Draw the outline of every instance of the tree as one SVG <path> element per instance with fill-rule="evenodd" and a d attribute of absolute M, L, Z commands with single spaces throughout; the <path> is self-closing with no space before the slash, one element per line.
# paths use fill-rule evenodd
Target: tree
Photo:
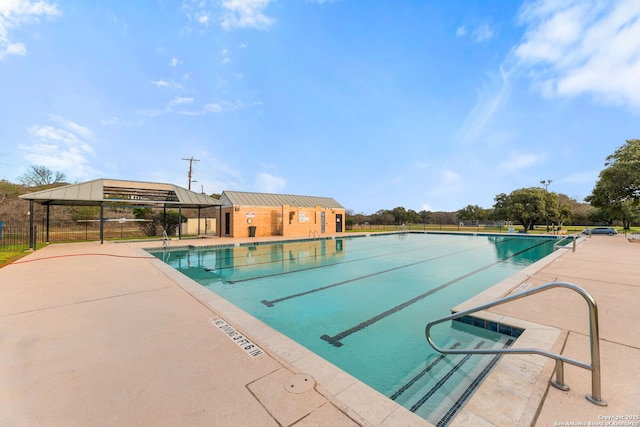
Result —
<path fill-rule="evenodd" d="M 397 207 L 392 210 L 392 211 L 388 212 L 394 217 L 394 221 L 398 224 L 406 223 L 408 218 L 407 212 L 405 208 L 403 207 Z"/>
<path fill-rule="evenodd" d="M 562 217 L 558 208 L 557 195 L 544 189 L 536 187 L 515 190 L 508 195 L 503 193 L 495 196 L 494 215 L 495 219 L 508 220 L 515 220 L 520 222 L 524 226 L 525 230 L 532 230 L 534 225 L 540 222 Z"/>
<path fill-rule="evenodd" d="M 34 187 L 64 183 L 66 178 L 64 174 L 60 172 L 54 172 L 44 166 L 38 165 L 31 165 L 28 171 L 19 177 L 19 181 L 25 186 Z"/>
<path fill-rule="evenodd" d="M 168 235 L 174 235 L 180 223 L 188 222 L 186 216 L 182 215 L 177 211 L 173 210 L 167 210 L 165 218 L 165 212 L 157 213 L 151 208 L 134 208 L 133 211 L 136 219 L 143 219 L 148 221 L 138 222 L 141 228 L 147 236 L 155 236 L 160 234 L 164 229 Z"/>
<path fill-rule="evenodd" d="M 423 224 L 427 224 L 430 222 L 431 216 L 432 213 L 429 211 L 423 210 L 418 213 L 420 220 Z"/>
<path fill-rule="evenodd" d="M 477 205 L 468 205 L 468 206 L 457 211 L 458 215 L 458 219 L 462 221 L 469 220 L 482 220 L 487 219 L 488 214 L 486 210 Z"/>
<path fill-rule="evenodd" d="M 626 216 L 623 209 L 627 209 L 626 204 L 630 203 L 636 206 L 640 201 L 640 139 L 626 140 L 626 144 L 616 149 L 614 153 L 606 157 L 605 168 L 600 173 L 599 178 L 591 194 L 585 200 L 595 207 L 600 208 L 601 212 L 618 219 L 622 219 Z"/>

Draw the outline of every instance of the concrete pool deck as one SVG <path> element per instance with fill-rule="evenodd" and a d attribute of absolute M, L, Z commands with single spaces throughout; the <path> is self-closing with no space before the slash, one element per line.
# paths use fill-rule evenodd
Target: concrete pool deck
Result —
<path fill-rule="evenodd" d="M 99 425 L 332 426 L 417 426 L 430 424 L 406 410 L 147 254 L 141 248 L 160 247 L 162 242 L 54 244 L 0 270 L 0 425 L 71 426 Z M 565 380 L 572 390 L 565 392 L 547 387 L 554 363 L 532 355 L 519 361 L 538 368 L 527 389 L 509 376 L 510 364 L 502 363 L 512 356 L 504 356 L 490 377 L 451 425 L 525 425 L 548 426 L 563 423 L 605 423 L 612 416 L 640 416 L 640 244 L 629 243 L 624 237 L 595 236 L 581 241 L 576 252 L 560 249 L 548 261 L 525 272 L 525 276 L 504 284 L 496 297 L 552 281 L 566 281 L 585 288 L 599 302 L 602 367 L 602 395 L 608 407 L 593 406 L 583 396 L 591 391 L 589 371 L 565 364 Z M 589 362 L 587 308 L 580 296 L 556 289 L 491 310 L 492 315 L 518 318 L 557 332 L 550 346 L 573 358 Z M 175 242 L 171 245 L 212 245 L 250 240 L 213 238 Z M 266 353 L 255 357 L 243 348 L 253 343 Z M 640 419 L 619 419 L 640 425 Z"/>

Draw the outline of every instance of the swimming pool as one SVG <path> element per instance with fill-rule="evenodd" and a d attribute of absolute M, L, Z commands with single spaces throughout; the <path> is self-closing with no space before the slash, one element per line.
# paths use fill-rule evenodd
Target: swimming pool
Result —
<path fill-rule="evenodd" d="M 435 424 L 441 422 L 470 389 L 469 384 L 486 373 L 495 359 L 463 356 L 445 357 L 433 351 L 424 338 L 424 326 L 428 321 L 449 314 L 451 308 L 549 254 L 558 239 L 507 235 L 453 235 L 405 233 L 400 234 L 202 248 L 178 248 L 152 253 L 194 280 L 333 363 L 347 372 Z M 433 332 L 439 344 L 461 348 L 511 345 L 513 337 L 459 323 Z"/>

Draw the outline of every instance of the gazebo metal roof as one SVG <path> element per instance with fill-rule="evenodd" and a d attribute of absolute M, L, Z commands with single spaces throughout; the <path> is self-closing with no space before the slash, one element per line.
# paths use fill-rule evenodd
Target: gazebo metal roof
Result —
<path fill-rule="evenodd" d="M 103 225 L 104 221 L 103 209 L 110 206 L 145 207 L 178 208 L 197 208 L 199 220 L 201 208 L 220 207 L 224 204 L 213 198 L 183 188 L 172 184 L 106 179 L 97 179 L 91 181 L 54 188 L 26 194 L 18 197 L 30 201 L 30 212 L 33 212 L 33 203 L 37 203 L 47 206 L 47 242 L 49 233 L 49 206 L 54 205 L 89 206 L 100 206 L 100 242 L 104 242 Z M 30 215 L 30 248 L 35 250 L 34 215 Z M 179 238 L 181 238 L 181 227 L 179 227 Z M 198 220 L 198 231 L 200 226 Z"/>
<path fill-rule="evenodd" d="M 156 206 L 168 208 L 203 208 L 220 206 L 224 203 L 205 195 L 197 193 L 172 184 L 119 180 L 109 179 L 98 179 L 94 180 L 21 195 L 20 198 L 44 205 L 60 205 L 95 206 L 124 203 L 130 206 Z"/>

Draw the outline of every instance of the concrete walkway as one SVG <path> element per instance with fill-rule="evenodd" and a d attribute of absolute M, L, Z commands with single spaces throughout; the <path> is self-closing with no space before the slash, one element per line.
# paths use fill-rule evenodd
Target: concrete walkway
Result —
<path fill-rule="evenodd" d="M 0 270 L 0 426 L 43 426 L 132 425 L 169 426 L 420 426 L 428 423 L 190 280 L 140 249 L 160 245 L 157 241 L 144 243 L 85 243 L 52 245 Z M 563 250 L 542 268 L 527 275 L 527 287 L 557 280 L 575 283 L 591 292 L 600 306 L 603 396 L 610 406 L 596 407 L 583 397 L 590 392 L 590 372 L 566 365 L 565 378 L 572 390 L 565 392 L 546 387 L 552 362 L 542 362 L 537 391 L 526 399 L 523 410 L 534 413 L 516 420 L 532 420 L 537 426 L 550 426 L 562 422 L 597 422 L 614 415 L 640 415 L 640 276 L 640 244 L 630 244 L 622 237 L 595 236 L 582 242 L 575 253 Z M 587 308 L 579 296 L 555 290 L 502 307 L 494 315 L 517 317 L 558 329 L 565 355 L 589 362 Z M 457 425 L 511 425 L 512 418 L 491 417 L 502 412 L 509 402 L 488 398 L 489 415 L 460 417 Z M 188 241 L 192 244 L 230 243 L 229 239 Z M 265 353 L 253 357 L 257 347 Z"/>

